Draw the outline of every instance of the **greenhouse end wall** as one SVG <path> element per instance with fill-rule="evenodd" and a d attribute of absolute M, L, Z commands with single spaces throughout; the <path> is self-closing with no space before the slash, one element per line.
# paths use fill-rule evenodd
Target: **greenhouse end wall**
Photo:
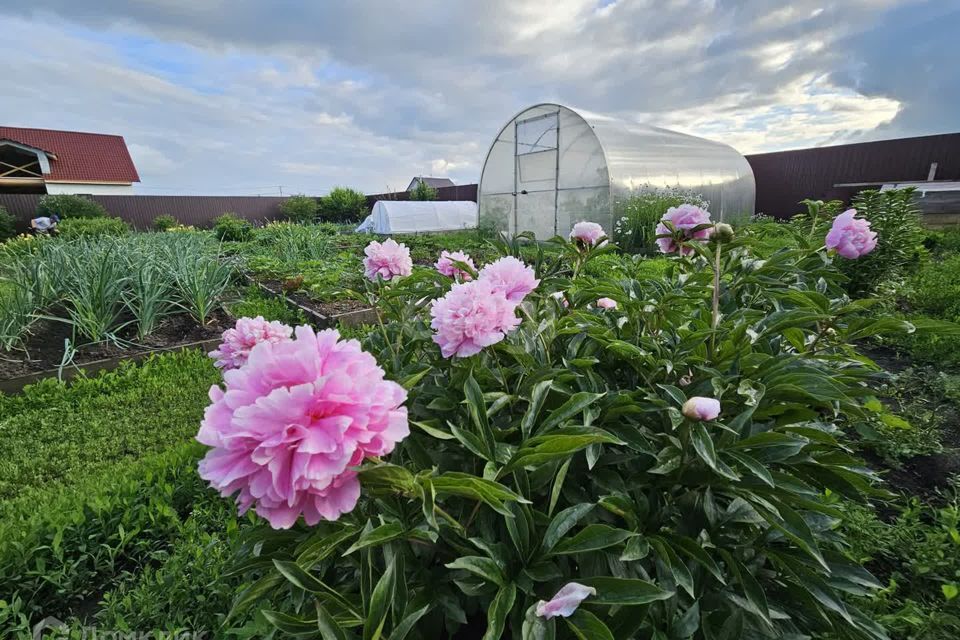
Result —
<path fill-rule="evenodd" d="M 668 189 L 685 191 L 708 202 L 715 219 L 733 222 L 753 214 L 755 187 L 752 171 L 744 157 L 727 145 L 655 127 L 628 123 L 554 104 L 540 104 L 521 111 L 502 128 L 492 145 L 485 161 L 478 193 L 481 224 L 510 233 L 532 231 L 541 240 L 557 234 L 566 235 L 575 222 L 586 219 L 598 222 L 610 233 L 618 206 L 636 195 Z"/>

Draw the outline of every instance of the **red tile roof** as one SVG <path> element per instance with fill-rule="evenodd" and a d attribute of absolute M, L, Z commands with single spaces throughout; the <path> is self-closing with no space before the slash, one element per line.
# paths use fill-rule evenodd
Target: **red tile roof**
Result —
<path fill-rule="evenodd" d="M 0 140 L 7 139 L 54 154 L 57 158 L 49 160 L 51 172 L 43 176 L 47 181 L 84 182 L 116 182 L 125 183 L 140 182 L 139 177 L 122 136 L 116 135 L 40 129 L 5 127 L 0 126 Z"/>

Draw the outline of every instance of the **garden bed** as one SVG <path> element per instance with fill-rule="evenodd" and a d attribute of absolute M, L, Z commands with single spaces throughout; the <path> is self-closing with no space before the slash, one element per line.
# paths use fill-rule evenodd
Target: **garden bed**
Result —
<path fill-rule="evenodd" d="M 301 310 L 320 328 L 335 327 L 341 323 L 347 326 L 354 326 L 376 322 L 376 311 L 364 301 L 349 299 L 321 302 L 314 300 L 305 294 L 297 291 L 282 293 L 282 282 L 278 280 L 270 280 L 262 281 L 252 280 L 265 292 L 272 296 L 281 297 Z"/>
<path fill-rule="evenodd" d="M 226 311 L 219 309 L 214 312 L 206 325 L 199 325 L 187 314 L 178 314 L 164 319 L 156 330 L 140 342 L 128 331 L 122 331 L 120 336 L 122 343 L 104 342 L 77 346 L 74 357 L 67 367 L 63 367 L 63 374 L 68 377 L 79 367 L 95 370 L 115 366 L 121 359 L 138 359 L 151 353 L 193 346 L 214 348 L 222 332 L 233 325 L 234 320 Z M 63 360 L 65 341 L 71 339 L 71 327 L 64 323 L 46 321 L 36 327 L 24 351 L 0 351 L 0 379 L 4 391 L 17 390 L 25 384 L 44 377 L 57 376 Z"/>

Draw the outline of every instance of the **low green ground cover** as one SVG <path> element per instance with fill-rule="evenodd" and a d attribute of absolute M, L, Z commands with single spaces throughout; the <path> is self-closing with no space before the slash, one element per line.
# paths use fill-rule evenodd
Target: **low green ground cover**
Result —
<path fill-rule="evenodd" d="M 93 378 L 79 380 L 68 386 L 51 379 L 29 388 L 19 395 L 0 399 L 0 512 L 6 500 L 18 499 L 51 489 L 55 485 L 68 485 L 105 472 L 123 459 L 135 459 L 184 442 L 194 435 L 206 400 L 206 391 L 219 377 L 209 358 L 196 350 L 178 354 L 155 357 L 138 366 L 126 363 L 118 369 Z"/>
<path fill-rule="evenodd" d="M 92 624 L 108 630 L 205 631 L 212 636 L 241 580 L 223 577 L 240 529 L 251 519 L 238 519 L 234 509 L 199 479 L 195 468 L 203 448 L 191 441 L 207 402 L 206 389 L 220 378 L 208 356 L 195 350 L 152 357 L 140 365 L 126 363 L 117 370 L 67 384 L 50 379 L 0 399 L 0 637 L 30 637 L 30 627 L 45 616 L 54 616 L 78 629 Z"/>

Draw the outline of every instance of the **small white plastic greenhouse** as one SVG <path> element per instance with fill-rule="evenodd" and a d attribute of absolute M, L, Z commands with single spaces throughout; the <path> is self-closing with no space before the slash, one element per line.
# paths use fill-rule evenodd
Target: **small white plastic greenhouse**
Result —
<path fill-rule="evenodd" d="M 357 232 L 368 232 L 384 234 L 395 233 L 410 233 L 457 230 L 475 228 L 478 222 L 478 209 L 476 203 L 469 201 L 403 201 L 381 200 L 375 203 L 371 213 L 356 229 Z"/>
<path fill-rule="evenodd" d="M 578 111 L 558 104 L 539 104 L 523 110 L 504 125 L 491 146 L 484 163 L 479 188 L 480 222 L 511 234 L 531 230 L 539 240 L 568 233 L 573 224 L 583 219 L 600 223 L 608 233 L 612 233 L 615 216 L 631 196 L 649 190 L 678 189 L 698 195 L 707 201 L 715 220 L 731 221 L 753 214 L 756 187 L 751 167 L 743 156 L 728 145 L 656 127 L 641 125 Z"/>

